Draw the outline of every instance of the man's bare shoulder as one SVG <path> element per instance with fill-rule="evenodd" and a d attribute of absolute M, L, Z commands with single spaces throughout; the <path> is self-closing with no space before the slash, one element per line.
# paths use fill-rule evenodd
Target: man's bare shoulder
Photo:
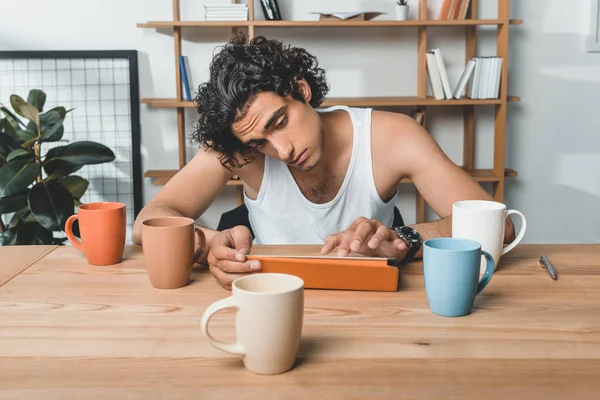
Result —
<path fill-rule="evenodd" d="M 430 155 L 438 154 L 440 150 L 435 141 L 427 131 L 411 117 L 405 114 L 374 110 L 372 113 L 372 138 L 373 154 L 375 159 L 385 163 L 386 167 L 396 169 L 403 175 L 406 173 L 415 157 L 426 157 Z"/>
<path fill-rule="evenodd" d="M 384 111 L 378 110 L 372 110 L 372 128 L 377 131 L 384 130 L 389 130 L 393 128 L 397 129 L 402 127 L 409 128 L 416 126 L 419 126 L 415 120 L 409 116 L 405 114 L 397 112 Z"/>

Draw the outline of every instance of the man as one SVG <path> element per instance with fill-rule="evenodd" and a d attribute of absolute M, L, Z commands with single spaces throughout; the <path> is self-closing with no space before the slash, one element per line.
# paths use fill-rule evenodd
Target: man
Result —
<path fill-rule="evenodd" d="M 134 224 L 133 242 L 141 245 L 141 222 L 149 217 L 166 216 L 185 216 L 197 219 L 203 214 L 233 175 L 238 175 L 245 184 L 244 195 L 255 243 L 320 243 L 324 254 L 335 250 L 341 257 L 355 250 L 361 254 L 410 259 L 421 256 L 423 241 L 434 237 L 451 236 L 451 208 L 455 201 L 466 199 L 492 199 L 485 190 L 448 158 L 428 133 L 410 117 L 401 114 L 340 106 L 318 110 L 329 89 L 323 69 L 319 68 L 316 58 L 301 48 L 287 47 L 276 41 L 258 37 L 250 41 L 239 35 L 225 45 L 211 63 L 209 81 L 200 85 L 196 100 L 200 118 L 192 138 L 203 148 L 143 209 Z M 253 242 L 251 231 L 244 225 L 219 232 L 202 227 L 209 244 L 198 261 L 207 264 L 215 277 L 226 289 L 242 274 L 260 270 L 260 262 L 245 260 Z M 398 184 L 402 178 L 410 178 L 425 200 L 441 218 L 437 221 L 409 226 L 392 226 Z M 514 238 L 514 229 L 508 221 L 505 242 Z"/>

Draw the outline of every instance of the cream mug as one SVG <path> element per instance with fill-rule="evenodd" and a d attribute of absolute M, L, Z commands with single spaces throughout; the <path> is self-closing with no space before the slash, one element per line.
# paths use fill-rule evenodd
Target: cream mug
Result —
<path fill-rule="evenodd" d="M 209 306 L 204 312 L 201 321 L 202 333 L 211 345 L 225 352 L 241 356 L 245 367 L 250 371 L 259 374 L 278 374 L 290 370 L 294 365 L 300 342 L 303 323 L 304 305 L 304 281 L 300 278 L 289 274 L 271 273 L 255 273 L 237 279 L 232 283 L 232 296 L 217 301 Z M 213 338 L 208 331 L 209 322 L 214 313 L 227 308 L 236 308 L 235 326 L 237 342 L 233 343 L 224 343 Z"/>
<path fill-rule="evenodd" d="M 481 244 L 483 250 L 490 253 L 494 260 L 494 265 L 497 267 L 501 256 L 507 253 L 517 246 L 524 236 L 526 229 L 526 218 L 521 212 L 512 209 L 508 210 L 505 204 L 499 202 L 482 200 L 466 200 L 453 203 L 452 222 L 452 237 L 475 240 Z M 522 224 L 520 230 L 513 241 L 505 247 L 503 247 L 506 219 L 511 215 L 517 215 L 521 218 Z M 480 273 L 483 274 L 486 268 L 485 260 L 481 260 Z"/>

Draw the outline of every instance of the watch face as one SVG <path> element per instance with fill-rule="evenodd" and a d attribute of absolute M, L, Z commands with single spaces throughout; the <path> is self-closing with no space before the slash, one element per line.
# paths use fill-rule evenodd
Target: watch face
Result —
<path fill-rule="evenodd" d="M 409 240 L 413 242 L 414 243 L 420 243 L 420 236 L 417 231 L 407 226 L 405 226 L 400 228 L 404 236 Z"/>

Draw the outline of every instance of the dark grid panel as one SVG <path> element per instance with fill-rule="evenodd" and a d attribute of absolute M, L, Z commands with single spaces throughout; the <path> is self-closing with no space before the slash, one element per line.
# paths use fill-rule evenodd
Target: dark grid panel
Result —
<path fill-rule="evenodd" d="M 59 106 L 74 110 L 68 113 L 65 122 L 65 133 L 62 141 L 42 145 L 42 154 L 54 146 L 66 144 L 73 141 L 90 140 L 104 144 L 114 151 L 116 158 L 112 163 L 86 166 L 74 173 L 88 180 L 90 184 L 81 201 L 85 203 L 100 201 L 118 201 L 126 204 L 128 224 L 127 238 L 130 240 L 134 217 L 134 179 L 132 129 L 130 62 L 128 58 L 31 58 L 0 58 L 0 102 L 9 105 L 11 93 L 18 94 L 25 99 L 30 89 L 41 89 L 46 93 L 47 99 L 44 110 Z"/>

